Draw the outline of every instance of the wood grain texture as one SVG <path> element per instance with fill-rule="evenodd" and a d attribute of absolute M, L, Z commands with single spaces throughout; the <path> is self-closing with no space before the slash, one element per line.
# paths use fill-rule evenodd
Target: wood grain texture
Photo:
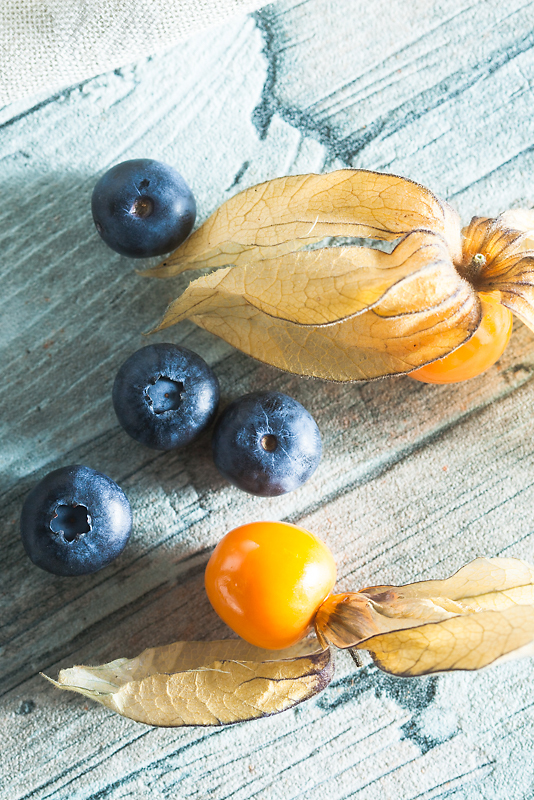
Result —
<path fill-rule="evenodd" d="M 208 639 L 229 635 L 204 598 L 203 571 L 210 550 L 227 529 L 256 518 L 285 519 L 312 529 L 326 540 L 339 562 L 339 590 L 445 576 L 478 555 L 506 555 L 534 561 L 533 335 L 518 323 L 504 358 L 485 375 L 458 387 L 427 386 L 402 378 L 346 387 L 299 379 L 262 366 L 187 322 L 152 339 L 186 344 L 208 360 L 220 379 L 224 404 L 244 392 L 268 387 L 293 395 L 315 415 L 323 436 L 324 456 L 317 474 L 297 492 L 271 500 L 249 497 L 226 485 L 211 463 L 208 434 L 187 450 L 164 454 L 146 450 L 129 439 L 116 422 L 109 397 L 114 374 L 189 279 L 183 276 L 166 282 L 140 278 L 133 263 L 108 251 L 93 231 L 89 198 L 97 177 L 121 159 L 148 155 L 176 165 L 194 189 L 201 221 L 240 188 L 280 175 L 352 166 L 396 172 L 423 183 L 451 202 L 467 224 L 472 214 L 495 214 L 511 206 L 534 206 L 532 100 L 534 73 L 534 6 L 532 2 L 380 0 L 372 8 L 358 0 L 284 0 L 197 37 L 164 54 L 53 95 L 0 108 L 0 246 L 2 383 L 0 389 L 0 596 L 1 698 L 0 798 L 7 800 L 117 800 L 131 798 L 370 800 L 380 796 L 396 800 L 530 800 L 534 783 L 534 667 L 529 659 L 482 672 L 408 681 L 385 676 L 369 665 L 357 670 L 347 654 L 339 654 L 337 677 L 323 695 L 280 716 L 221 729 L 159 730 L 136 724 L 81 699 L 58 693 L 37 675 L 77 663 L 100 663 L 178 639 Z M 46 471 L 67 463 L 83 463 L 107 473 L 125 489 L 132 503 L 136 523 L 130 544 L 118 561 L 98 574 L 74 580 L 47 575 L 30 564 L 19 541 L 18 519 L 25 494 Z"/>

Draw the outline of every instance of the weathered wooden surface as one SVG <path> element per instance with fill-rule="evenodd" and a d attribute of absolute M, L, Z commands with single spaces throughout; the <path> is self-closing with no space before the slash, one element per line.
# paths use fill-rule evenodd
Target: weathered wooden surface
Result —
<path fill-rule="evenodd" d="M 289 392 L 312 411 L 324 436 L 324 460 L 314 478 L 297 492 L 274 500 L 251 498 L 225 485 L 210 461 L 209 435 L 184 452 L 161 454 L 139 447 L 118 428 L 109 398 L 115 372 L 188 279 L 159 282 L 138 277 L 131 262 L 108 251 L 93 231 L 88 201 L 97 175 L 125 157 L 150 156 L 175 164 L 195 189 L 201 221 L 222 201 L 243 187 L 277 175 L 352 166 L 392 171 L 422 182 L 453 203 L 465 219 L 515 206 L 534 206 L 534 130 L 531 122 L 534 69 L 534 3 L 382 0 L 372 5 L 348 0 L 286 0 L 202 35 L 168 53 L 85 83 L 55 96 L 34 98 L 0 110 L 0 235 L 2 383 L 1 389 L 1 702 L 0 797 L 5 800 L 96 798 L 333 799 L 531 798 L 534 784 L 534 666 L 529 659 L 484 672 L 410 681 L 388 678 L 369 665 L 358 671 L 347 656 L 340 655 L 335 683 L 314 701 L 280 716 L 223 729 L 156 730 L 125 720 L 78 697 L 60 694 L 36 674 L 79 663 L 97 663 L 180 638 L 211 638 L 228 634 L 205 600 L 201 575 L 210 549 L 228 528 L 258 518 L 295 520 L 324 537 L 338 558 L 340 589 L 447 575 L 477 555 L 512 555 L 533 561 L 534 449 L 534 338 L 519 324 L 503 359 L 485 375 L 462 386 L 434 387 L 400 379 L 347 387 L 297 379 L 261 366 L 187 322 L 155 338 L 185 343 L 205 356 L 220 378 L 224 403 L 247 390 L 267 387 Z M 30 565 L 18 538 L 18 518 L 25 493 L 49 468 L 80 462 L 108 473 L 127 491 L 135 512 L 135 532 L 121 559 L 100 573 L 79 580 L 55 578 Z"/>

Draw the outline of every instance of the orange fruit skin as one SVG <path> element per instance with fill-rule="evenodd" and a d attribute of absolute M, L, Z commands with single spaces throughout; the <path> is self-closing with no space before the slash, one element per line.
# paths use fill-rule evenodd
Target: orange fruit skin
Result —
<path fill-rule="evenodd" d="M 314 534 L 288 523 L 262 521 L 243 525 L 229 532 L 217 545 L 206 567 L 205 584 L 207 595 L 214 609 L 227 625 L 248 642 L 262 648 L 277 650 L 288 647 L 300 640 L 310 629 L 317 609 L 332 590 L 336 579 L 336 565 L 330 550 Z"/>
<path fill-rule="evenodd" d="M 480 294 L 483 316 L 480 324 L 471 339 L 443 358 L 429 364 L 409 374 L 411 378 L 422 382 L 440 384 L 460 382 L 477 376 L 493 365 L 500 357 L 504 351 L 511 336 L 513 320 L 511 312 L 488 294 Z"/>

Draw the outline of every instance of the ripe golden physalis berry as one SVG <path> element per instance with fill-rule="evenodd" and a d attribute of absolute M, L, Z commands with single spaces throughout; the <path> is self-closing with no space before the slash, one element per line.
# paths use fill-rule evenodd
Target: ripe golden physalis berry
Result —
<path fill-rule="evenodd" d="M 448 355 L 410 373 L 410 377 L 421 382 L 439 384 L 460 382 L 480 375 L 495 363 L 503 354 L 512 333 L 513 319 L 511 312 L 490 295 L 480 293 L 483 315 L 480 324 L 470 339 Z"/>
<path fill-rule="evenodd" d="M 310 532 L 287 523 L 277 522 L 255 522 L 233 529 L 217 545 L 207 565 L 205 576 L 205 585 L 209 600 L 217 613 L 238 635 L 255 646 L 272 650 L 283 649 L 296 643 L 311 629 L 317 609 L 333 589 L 336 578 L 336 567 L 332 554 L 323 542 Z"/>

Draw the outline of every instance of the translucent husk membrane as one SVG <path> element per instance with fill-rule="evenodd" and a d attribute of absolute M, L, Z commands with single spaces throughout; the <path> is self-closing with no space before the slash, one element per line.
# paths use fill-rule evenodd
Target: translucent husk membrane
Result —
<path fill-rule="evenodd" d="M 406 677 L 459 669 L 474 670 L 508 658 L 534 654 L 534 567 L 517 559 L 479 558 L 462 568 L 449 579 L 420 582 L 403 586 L 376 586 L 356 592 L 329 596 L 316 614 L 315 627 L 319 641 L 324 646 L 330 643 L 340 648 L 353 648 L 369 651 L 378 666 L 386 672 Z"/>
<path fill-rule="evenodd" d="M 456 211 L 425 188 L 401 177 L 361 170 L 342 170 L 328 174 L 283 177 L 250 188 L 227 201 L 183 244 L 160 265 L 145 274 L 165 278 L 198 268 L 215 270 L 197 279 L 170 305 L 156 331 L 188 318 L 255 358 L 289 372 L 336 381 L 358 381 L 411 372 L 452 352 L 471 337 L 482 320 L 479 292 L 491 294 L 534 330 L 533 211 L 508 212 L 494 219 L 475 218 L 463 232 Z M 318 246 L 333 236 L 394 242 L 391 253 L 368 246 Z"/>

